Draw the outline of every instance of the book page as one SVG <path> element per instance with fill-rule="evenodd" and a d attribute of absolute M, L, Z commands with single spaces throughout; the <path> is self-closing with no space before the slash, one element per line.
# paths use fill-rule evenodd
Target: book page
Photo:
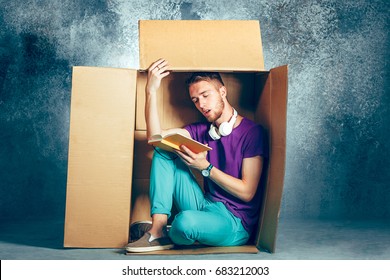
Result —
<path fill-rule="evenodd" d="M 198 153 L 210 150 L 212 149 L 206 145 L 203 144 L 194 140 L 183 135 L 178 133 L 174 133 L 174 134 L 167 135 L 163 138 L 162 142 L 160 139 L 154 139 L 154 135 L 151 140 L 148 141 L 148 143 L 161 148 L 165 150 L 172 150 L 165 147 L 169 146 L 174 149 L 180 149 L 180 146 L 183 145 L 185 146 L 195 153 Z"/>

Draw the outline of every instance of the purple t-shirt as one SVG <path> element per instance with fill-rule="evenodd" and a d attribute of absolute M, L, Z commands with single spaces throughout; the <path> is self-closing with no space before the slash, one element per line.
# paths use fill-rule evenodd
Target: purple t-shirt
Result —
<path fill-rule="evenodd" d="M 207 134 L 211 123 L 202 122 L 191 124 L 184 127 L 190 134 L 192 138 L 202 143 L 207 144 L 213 149 L 208 152 L 207 159 L 212 165 L 224 172 L 236 178 L 242 179 L 242 165 L 243 159 L 258 156 L 267 157 L 267 151 L 263 129 L 261 126 L 248 119 L 243 118 L 240 124 L 234 129 L 230 135 L 223 137 L 219 140 L 214 140 Z M 253 199 L 249 202 L 245 202 L 225 191 L 211 180 L 207 178 L 204 182 L 204 188 L 206 193 L 214 201 L 218 201 L 224 203 L 227 208 L 237 217 L 241 219 L 243 226 L 250 235 L 258 220 L 259 208 L 261 203 L 259 187 Z"/>

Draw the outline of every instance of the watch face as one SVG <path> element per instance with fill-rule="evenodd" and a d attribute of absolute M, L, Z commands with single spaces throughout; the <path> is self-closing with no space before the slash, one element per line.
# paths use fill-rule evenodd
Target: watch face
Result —
<path fill-rule="evenodd" d="M 204 177 L 208 177 L 210 173 L 209 170 L 205 169 L 207 170 L 202 170 L 202 174 Z"/>

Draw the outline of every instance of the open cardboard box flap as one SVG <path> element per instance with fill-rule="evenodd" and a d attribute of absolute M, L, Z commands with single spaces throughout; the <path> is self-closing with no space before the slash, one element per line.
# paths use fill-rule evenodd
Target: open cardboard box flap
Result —
<path fill-rule="evenodd" d="M 264 70 L 264 64 L 260 31 L 260 26 L 258 21 L 223 20 L 206 20 L 202 21 L 190 20 L 140 20 L 139 25 L 140 69 L 145 70 L 155 61 L 160 58 L 166 59 L 169 63 L 170 69 L 174 70 L 195 71 L 199 70 L 206 71 L 260 71 Z"/>
<path fill-rule="evenodd" d="M 130 203 L 133 157 L 134 127 L 135 95 L 129 92 L 135 92 L 137 70 L 90 67 L 73 67 L 68 163 L 66 207 L 64 242 L 64 247 L 84 247 L 88 248 L 121 247 L 127 242 L 128 238 Z"/>
<path fill-rule="evenodd" d="M 189 74 L 181 72 L 204 71 L 222 71 L 227 78 L 229 88 L 237 88 L 237 93 L 231 101 L 244 115 L 263 125 L 268 132 L 270 154 L 262 189 L 264 193 L 257 233 L 252 245 L 239 247 L 207 248 L 191 248 L 154 253 L 159 254 L 255 253 L 257 249 L 275 252 L 276 234 L 283 186 L 285 157 L 287 94 L 287 66 L 278 67 L 269 71 L 264 70 L 259 23 L 255 21 L 140 21 L 140 60 L 141 70 L 120 69 L 93 67 L 73 67 L 67 192 L 64 247 L 96 248 L 120 248 L 126 245 L 129 238 L 129 220 L 147 216 L 143 209 L 148 208 L 147 187 L 148 179 L 132 175 L 133 164 L 140 168 L 141 153 L 133 148 L 135 135 L 145 130 L 143 107 L 144 103 L 145 69 L 155 60 L 162 57 L 168 60 L 173 71 L 171 78 Z M 195 108 L 188 107 L 176 117 L 181 109 L 175 96 L 169 97 L 165 93 L 161 97 L 162 126 L 178 127 L 192 121 L 198 120 L 199 116 Z M 171 79 L 166 90 L 176 87 L 177 82 Z M 149 173 L 141 170 L 141 174 Z M 136 189 L 139 182 L 141 187 Z"/>

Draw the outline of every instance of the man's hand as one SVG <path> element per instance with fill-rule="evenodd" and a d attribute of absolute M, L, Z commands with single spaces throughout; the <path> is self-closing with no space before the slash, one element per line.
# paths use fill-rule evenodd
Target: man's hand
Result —
<path fill-rule="evenodd" d="M 149 93 L 154 93 L 157 91 L 161 84 L 161 80 L 165 77 L 169 75 L 170 73 L 171 72 L 167 71 L 169 66 L 167 61 L 163 59 L 159 59 L 151 65 L 148 69 L 148 75 L 146 87 L 146 91 Z"/>
<path fill-rule="evenodd" d="M 161 84 L 161 80 L 165 77 L 169 75 L 168 66 L 168 62 L 163 59 L 159 59 L 151 65 L 148 69 L 148 74 L 146 86 L 145 91 L 146 95 L 145 106 L 145 117 L 147 129 L 147 134 L 148 140 L 153 135 L 162 133 L 158 112 L 157 95 L 157 91 Z"/>
<path fill-rule="evenodd" d="M 201 171 L 201 170 L 205 169 L 211 164 L 207 161 L 206 157 L 207 155 L 207 151 L 196 154 L 186 147 L 187 146 L 182 145 L 181 147 L 183 151 L 176 151 L 176 152 L 180 157 L 185 164 L 190 167 Z"/>

